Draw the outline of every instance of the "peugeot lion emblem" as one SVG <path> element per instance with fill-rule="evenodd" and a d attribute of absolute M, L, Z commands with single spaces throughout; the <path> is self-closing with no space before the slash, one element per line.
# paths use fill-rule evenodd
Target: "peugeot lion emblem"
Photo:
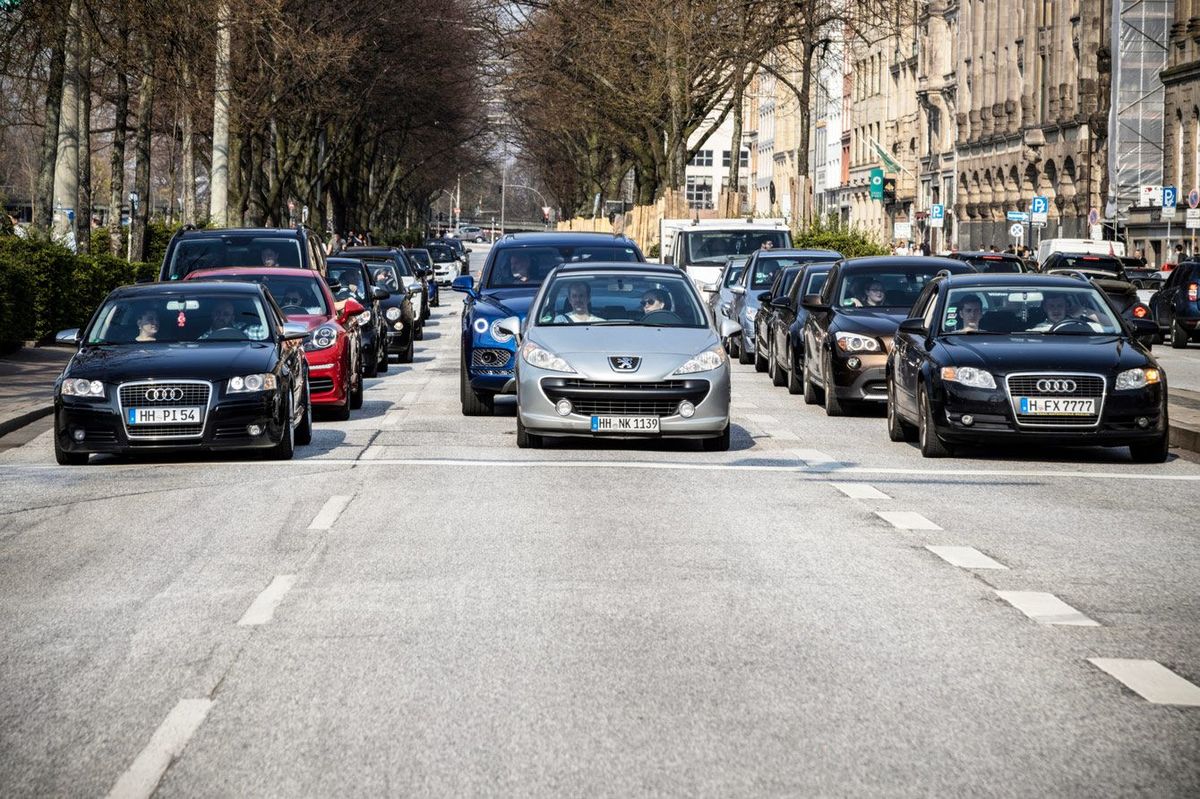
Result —
<path fill-rule="evenodd" d="M 1075 393 L 1077 386 L 1076 381 L 1064 379 L 1040 379 L 1036 385 L 1038 391 L 1045 393 Z"/>
<path fill-rule="evenodd" d="M 616 371 L 636 371 L 640 365 L 641 358 L 633 356 L 613 356 L 609 358 L 611 367 Z"/>
<path fill-rule="evenodd" d="M 151 402 L 172 401 L 180 401 L 183 397 L 183 389 L 177 387 L 173 388 L 153 388 L 146 390 L 144 396 L 146 400 Z"/>

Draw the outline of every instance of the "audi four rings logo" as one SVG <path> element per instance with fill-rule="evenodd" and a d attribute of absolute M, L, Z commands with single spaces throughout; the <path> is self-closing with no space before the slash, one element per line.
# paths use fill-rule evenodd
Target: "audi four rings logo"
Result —
<path fill-rule="evenodd" d="M 1060 379 L 1040 379 L 1036 385 L 1038 391 L 1045 393 L 1074 393 L 1077 388 L 1076 382 L 1072 380 Z"/>
<path fill-rule="evenodd" d="M 172 401 L 179 401 L 183 399 L 184 393 L 182 388 L 174 387 L 176 388 L 152 388 L 145 391 L 144 396 L 146 400 L 151 402 Z"/>
<path fill-rule="evenodd" d="M 640 364 L 640 358 L 632 356 L 616 356 L 610 358 L 610 364 L 613 369 L 619 371 L 633 371 L 637 369 Z"/>

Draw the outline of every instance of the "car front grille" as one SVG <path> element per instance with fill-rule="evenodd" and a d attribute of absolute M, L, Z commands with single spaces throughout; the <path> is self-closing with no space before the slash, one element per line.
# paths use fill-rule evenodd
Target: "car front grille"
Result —
<path fill-rule="evenodd" d="M 309 377 L 310 394 L 317 394 L 332 391 L 334 387 L 334 381 L 332 377 Z"/>
<path fill-rule="evenodd" d="M 571 401 L 574 412 L 581 415 L 650 416 L 663 417 L 675 415 L 681 402 L 687 400 L 697 405 L 707 396 L 710 386 L 707 380 L 679 380 L 656 382 L 622 382 L 559 378 L 547 378 L 542 381 L 542 389 L 553 404 L 565 398 Z"/>
<path fill-rule="evenodd" d="M 491 348 L 472 349 L 471 362 L 473 367 L 485 369 L 502 369 L 509 366 L 513 354 L 510 350 Z"/>
<path fill-rule="evenodd" d="M 213 385 L 205 381 L 146 381 L 122 384 L 118 391 L 120 409 L 127 436 L 132 440 L 153 440 L 179 438 L 195 438 L 203 435 Z M 200 423 L 129 426 L 126 410 L 130 408 L 153 408 L 201 407 L 201 418 Z M 171 395 L 147 399 L 147 391 Z"/>
<path fill-rule="evenodd" d="M 1045 427 L 1075 427 L 1079 428 L 1094 427 L 1099 424 L 1106 396 L 1106 380 L 1102 375 L 1071 373 L 1024 373 L 1007 375 L 1006 382 L 1011 406 L 1017 423 L 1022 426 Z M 1041 398 L 1095 399 L 1095 413 L 1086 415 L 1070 415 L 1020 414 L 1017 402 L 1018 397 Z M 1061 382 L 1066 380 L 1071 384 L 1060 388 L 1038 386 L 1043 381 Z"/>

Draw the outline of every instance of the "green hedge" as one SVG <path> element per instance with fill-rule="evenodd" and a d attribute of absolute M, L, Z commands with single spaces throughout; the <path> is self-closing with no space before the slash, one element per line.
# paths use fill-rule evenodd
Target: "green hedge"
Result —
<path fill-rule="evenodd" d="M 106 255 L 78 256 L 61 246 L 49 242 L 0 236 L 0 350 L 10 351 L 29 338 L 46 342 L 59 330 L 83 326 L 110 291 L 119 286 L 157 278 L 158 264 L 132 263 Z"/>
<path fill-rule="evenodd" d="M 822 248 L 835 250 L 847 257 L 857 257 L 890 254 L 889 250 L 873 235 L 860 227 L 843 223 L 834 216 L 824 220 L 816 220 L 807 228 L 793 233 L 793 246 L 800 248 Z"/>

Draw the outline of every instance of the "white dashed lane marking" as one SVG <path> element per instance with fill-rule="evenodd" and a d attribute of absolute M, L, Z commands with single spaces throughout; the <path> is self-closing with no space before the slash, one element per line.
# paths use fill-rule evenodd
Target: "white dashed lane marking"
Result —
<path fill-rule="evenodd" d="M 952 565 L 965 569 L 982 569 L 1005 570 L 1009 568 L 972 547 L 964 546 L 949 546 L 927 545 L 926 549 Z"/>
<path fill-rule="evenodd" d="M 793 452 L 794 456 L 807 464 L 815 464 L 819 465 L 836 463 L 833 457 L 821 451 L 809 449 L 795 449 Z"/>
<path fill-rule="evenodd" d="M 886 500 L 892 499 L 888 495 L 869 485 L 864 483 L 854 483 L 834 482 L 830 484 L 846 496 L 855 499 L 863 499 Z"/>
<path fill-rule="evenodd" d="M 297 580 L 297 575 L 279 575 L 274 578 L 267 588 L 260 593 L 238 622 L 238 626 L 257 626 L 270 622 L 276 609 L 287 592 L 293 587 Z"/>
<path fill-rule="evenodd" d="M 912 530 L 924 530 L 939 531 L 943 529 L 919 513 L 908 511 L 875 511 L 876 515 L 888 522 L 897 529 Z"/>
<path fill-rule="evenodd" d="M 351 496 L 336 495 L 329 498 L 311 522 L 308 529 L 313 530 L 325 530 L 330 529 L 340 515 L 348 505 L 351 500 Z"/>
<path fill-rule="evenodd" d="M 1200 706 L 1200 688 L 1154 660 L 1107 658 L 1088 658 L 1089 662 L 1114 678 L 1151 703 L 1190 706 Z"/>
<path fill-rule="evenodd" d="M 181 755 L 188 742 L 202 723 L 214 703 L 209 698 L 180 700 L 156 730 L 151 739 L 113 786 L 108 794 L 109 799 L 139 799 L 152 796 L 169 765 Z"/>
<path fill-rule="evenodd" d="M 1098 622 L 1093 620 L 1052 594 L 1045 592 L 1013 591 L 996 591 L 997 595 L 1030 618 L 1042 624 L 1073 626 L 1099 626 Z"/>

